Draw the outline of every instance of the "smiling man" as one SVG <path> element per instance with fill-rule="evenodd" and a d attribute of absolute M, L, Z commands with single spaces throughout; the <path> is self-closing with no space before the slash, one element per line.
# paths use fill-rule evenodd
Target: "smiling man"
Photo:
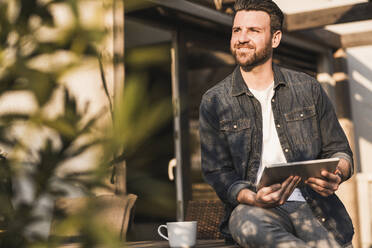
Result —
<path fill-rule="evenodd" d="M 231 45 L 231 52 L 244 71 L 248 71 L 259 65 L 261 65 L 268 61 L 272 56 L 273 47 L 278 47 L 281 37 L 281 33 L 278 29 L 275 34 L 271 34 L 270 18 L 266 12 L 260 11 L 242 11 L 237 13 L 236 14 L 232 30 Z M 275 35 L 275 44 L 272 44 L 273 38 Z"/>
<path fill-rule="evenodd" d="M 202 160 L 202 169 L 205 180 L 211 185 L 225 205 L 226 214 L 219 228 L 227 240 L 234 241 L 244 247 L 352 247 L 351 242 L 354 232 L 350 218 L 342 203 L 334 193 L 342 182 L 350 178 L 353 173 L 352 153 L 345 135 L 338 121 L 331 103 L 318 82 L 313 78 L 303 73 L 282 68 L 272 63 L 273 49 L 279 46 L 282 36 L 283 13 L 272 0 L 237 0 L 234 7 L 235 13 L 231 39 L 231 51 L 238 65 L 232 74 L 205 93 L 200 106 L 200 129 Z M 255 184 L 260 178 L 264 167 L 269 164 L 327 158 L 340 157 L 337 170 L 333 173 L 322 171 L 323 178 L 309 178 L 302 186 L 298 186 L 301 179 L 297 176 L 291 176 L 281 183 L 257 189 Z"/>

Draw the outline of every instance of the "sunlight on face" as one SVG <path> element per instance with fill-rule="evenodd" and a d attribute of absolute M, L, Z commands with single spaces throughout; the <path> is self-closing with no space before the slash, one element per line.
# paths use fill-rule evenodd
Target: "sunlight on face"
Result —
<path fill-rule="evenodd" d="M 235 17 L 232 30 L 231 43 L 230 42 L 231 51 L 238 64 L 243 67 L 259 65 L 267 61 L 271 57 L 272 51 L 272 37 L 270 23 L 270 17 L 265 11 L 238 11 Z"/>

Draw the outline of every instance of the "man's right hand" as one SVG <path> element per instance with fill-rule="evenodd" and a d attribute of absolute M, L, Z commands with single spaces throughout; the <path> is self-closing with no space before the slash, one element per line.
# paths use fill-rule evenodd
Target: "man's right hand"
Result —
<path fill-rule="evenodd" d="M 267 187 L 263 187 L 256 193 L 248 189 L 244 189 L 240 191 L 237 198 L 240 203 L 266 208 L 269 208 L 279 206 L 285 203 L 288 198 L 301 180 L 301 178 L 297 176 L 290 176 L 281 184 L 275 184 Z"/>

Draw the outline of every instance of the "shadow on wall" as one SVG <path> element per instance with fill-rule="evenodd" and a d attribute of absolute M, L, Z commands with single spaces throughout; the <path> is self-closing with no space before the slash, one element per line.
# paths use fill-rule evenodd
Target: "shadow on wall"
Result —
<path fill-rule="evenodd" d="M 358 159 L 358 163 L 357 172 L 372 172 L 372 168 L 368 170 L 368 163 L 372 158 L 367 151 L 372 147 L 372 134 L 371 130 L 372 124 L 372 66 L 368 67 L 365 62 L 354 55 L 354 50 L 353 50 L 347 54 L 350 82 L 350 91 L 352 112 L 352 116 L 354 124 L 355 136 L 355 154 Z M 359 54 L 363 54 L 364 48 L 362 48 L 361 52 L 357 51 Z M 368 53 L 372 56 L 371 52 Z"/>

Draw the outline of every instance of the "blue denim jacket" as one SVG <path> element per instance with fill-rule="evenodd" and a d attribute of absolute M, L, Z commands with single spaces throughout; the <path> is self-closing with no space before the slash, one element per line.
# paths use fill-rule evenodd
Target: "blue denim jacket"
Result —
<path fill-rule="evenodd" d="M 256 192 L 255 183 L 260 162 L 262 147 L 262 118 L 261 105 L 249 90 L 244 81 L 238 66 L 229 76 L 206 92 L 203 96 L 200 108 L 200 132 L 201 144 L 202 172 L 205 179 L 214 189 L 225 205 L 225 216 L 220 226 L 221 231 L 227 239 L 231 238 L 228 229 L 228 220 L 232 211 L 238 204 L 237 195 L 241 189 L 246 188 Z M 329 99 L 319 83 L 313 78 L 303 73 L 282 68 L 274 64 L 274 87 L 275 91 L 272 101 L 272 108 L 278 135 L 283 151 L 288 162 L 335 157 L 344 158 L 353 164 L 352 153 L 345 135 L 339 123 L 332 105 Z M 351 220 L 344 206 L 335 194 L 328 197 L 323 197 L 307 186 L 302 186 L 300 190 L 311 208 L 314 214 L 325 227 L 334 234 L 340 244 L 346 244 L 351 242 L 354 232 Z M 352 168 L 350 175 L 354 172 Z"/>

